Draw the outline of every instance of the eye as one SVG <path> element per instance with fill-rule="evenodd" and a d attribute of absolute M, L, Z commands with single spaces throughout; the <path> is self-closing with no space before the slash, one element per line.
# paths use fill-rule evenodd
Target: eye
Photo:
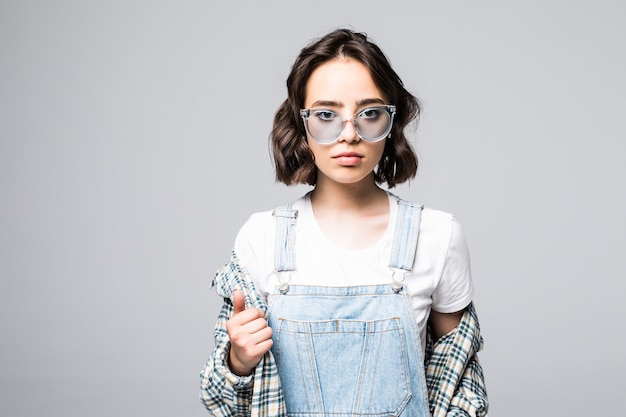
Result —
<path fill-rule="evenodd" d="M 322 121 L 331 121 L 337 118 L 337 114 L 333 111 L 329 110 L 318 110 L 313 113 L 313 115 Z"/>
<path fill-rule="evenodd" d="M 368 119 L 373 121 L 380 117 L 383 112 L 384 111 L 380 108 L 367 108 L 358 113 L 358 118 L 361 119 Z"/>

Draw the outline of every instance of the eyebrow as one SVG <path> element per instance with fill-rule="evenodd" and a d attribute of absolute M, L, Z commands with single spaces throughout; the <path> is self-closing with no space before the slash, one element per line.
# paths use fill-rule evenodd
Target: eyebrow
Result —
<path fill-rule="evenodd" d="M 343 107 L 343 104 L 339 102 L 330 100 L 319 100 L 312 103 L 311 108 L 320 106 L 329 107 Z M 377 98 L 366 98 L 356 102 L 357 106 L 360 107 L 365 105 L 376 104 L 385 104 L 384 100 Z"/>

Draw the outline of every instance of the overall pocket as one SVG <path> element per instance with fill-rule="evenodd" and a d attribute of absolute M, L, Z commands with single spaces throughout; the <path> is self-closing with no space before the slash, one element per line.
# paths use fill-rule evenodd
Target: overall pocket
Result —
<path fill-rule="evenodd" d="M 332 415 L 336 417 L 361 415 L 398 416 L 411 398 L 411 383 L 405 337 L 401 319 L 395 317 L 386 319 L 370 321 L 340 320 L 316 321 L 297 321 L 278 318 L 275 330 L 275 344 L 273 348 L 285 397 L 288 412 L 302 416 Z"/>

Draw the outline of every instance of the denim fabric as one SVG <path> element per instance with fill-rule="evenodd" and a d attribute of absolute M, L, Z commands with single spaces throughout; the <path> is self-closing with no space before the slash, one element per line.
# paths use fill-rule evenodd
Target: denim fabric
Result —
<path fill-rule="evenodd" d="M 295 270 L 295 228 L 297 216 L 297 210 L 291 210 L 289 205 L 274 209 L 273 215 L 276 219 L 275 257 L 274 262 L 276 272 Z"/>
<path fill-rule="evenodd" d="M 406 290 L 396 293 L 390 285 L 350 287 L 316 287 L 291 285 L 285 294 L 278 292 L 268 297 L 270 325 L 274 331 L 274 345 L 272 349 L 277 365 L 285 398 L 288 414 L 305 417 L 334 415 L 338 417 L 375 415 L 380 416 L 429 416 L 423 361 L 417 328 Z"/>
<path fill-rule="evenodd" d="M 411 271 L 414 264 L 417 247 L 422 210 L 423 206 L 403 200 L 399 200 L 396 226 L 389 267 Z"/>
<path fill-rule="evenodd" d="M 288 277 L 274 294 L 268 295 L 269 323 L 274 332 L 274 345 L 272 349 L 283 389 L 288 414 L 303 417 L 317 417 L 331 415 L 335 417 L 362 416 L 429 416 L 427 391 L 418 329 L 406 290 L 394 272 L 393 285 L 345 287 L 323 287 L 288 285 Z M 389 267 L 393 269 L 410 270 L 414 260 L 421 210 L 421 206 L 415 205 L 403 206 L 400 200 L 400 208 Z M 290 230 L 295 226 L 296 214 L 287 209 L 277 217 L 277 241 L 276 271 L 284 277 L 296 266 Z"/>

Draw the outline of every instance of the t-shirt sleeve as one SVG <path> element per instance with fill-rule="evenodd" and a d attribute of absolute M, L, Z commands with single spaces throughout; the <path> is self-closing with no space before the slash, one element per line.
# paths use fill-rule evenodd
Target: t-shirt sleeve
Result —
<path fill-rule="evenodd" d="M 270 213 L 263 212 L 253 214 L 243 225 L 240 229 L 236 237 L 234 245 L 234 252 L 236 253 L 241 265 L 248 273 L 260 294 L 265 298 L 265 294 L 262 290 L 265 286 L 265 281 L 269 271 L 273 270 L 270 262 L 273 258 L 274 239 L 275 231 L 273 227 L 273 219 Z"/>
<path fill-rule="evenodd" d="M 251 219 L 249 219 L 240 229 L 235 239 L 234 248 L 234 252 L 236 253 L 242 267 L 244 267 L 249 273 L 251 277 L 258 275 L 255 266 L 255 260 L 257 256 L 255 253 L 253 242 L 251 240 L 253 236 L 251 233 L 250 226 Z"/>
<path fill-rule="evenodd" d="M 441 276 L 439 281 L 432 295 L 432 308 L 436 311 L 443 313 L 450 313 L 462 310 L 471 302 L 474 289 L 471 274 L 469 251 L 461 228 L 456 219 L 452 218 L 451 222 L 450 237 Z"/>

